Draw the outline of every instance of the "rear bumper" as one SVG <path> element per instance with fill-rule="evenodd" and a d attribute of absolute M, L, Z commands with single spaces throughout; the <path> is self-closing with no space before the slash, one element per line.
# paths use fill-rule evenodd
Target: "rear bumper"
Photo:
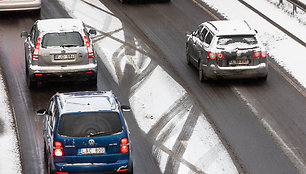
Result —
<path fill-rule="evenodd" d="M 36 10 L 41 9 L 41 0 L 36 0 L 32 2 L 0 2 L 0 11 L 11 11 L 28 10 Z"/>
<path fill-rule="evenodd" d="M 67 172 L 72 173 L 76 172 L 77 173 L 88 172 L 92 173 L 95 172 L 112 173 L 116 173 L 121 172 L 117 170 L 122 170 L 122 172 L 126 172 L 132 169 L 131 168 L 129 161 L 130 160 L 118 160 L 117 162 L 113 163 L 69 163 L 55 163 L 55 171 L 60 172 Z M 129 170 L 124 170 L 127 169 Z"/>
<path fill-rule="evenodd" d="M 60 66 L 52 67 L 43 67 L 35 65 L 29 67 L 29 74 L 32 81 L 56 81 L 80 79 L 96 79 L 97 77 L 97 64 L 90 64 L 88 65 L 75 66 L 59 67 Z"/>
<path fill-rule="evenodd" d="M 204 73 L 208 78 L 212 79 L 225 78 L 223 79 L 240 78 L 257 78 L 266 77 L 268 73 L 268 64 L 266 63 L 260 63 L 259 65 L 253 66 L 247 66 L 227 67 L 221 67 L 213 64 L 209 65 L 202 65 L 204 72 Z"/>

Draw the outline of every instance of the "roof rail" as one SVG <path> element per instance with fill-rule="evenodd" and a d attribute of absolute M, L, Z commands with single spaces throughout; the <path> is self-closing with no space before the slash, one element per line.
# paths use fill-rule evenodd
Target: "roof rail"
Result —
<path fill-rule="evenodd" d="M 218 31 L 217 27 L 215 27 L 210 21 L 206 22 L 211 25 L 216 31 Z"/>
<path fill-rule="evenodd" d="M 246 20 L 244 20 L 244 23 L 248 26 L 251 31 L 252 29 L 249 24 L 248 24 Z"/>

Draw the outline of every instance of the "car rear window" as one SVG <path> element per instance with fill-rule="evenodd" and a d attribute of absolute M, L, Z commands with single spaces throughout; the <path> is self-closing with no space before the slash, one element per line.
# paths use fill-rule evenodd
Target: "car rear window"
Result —
<path fill-rule="evenodd" d="M 218 47 L 232 47 L 236 48 L 251 47 L 256 46 L 258 43 L 256 37 L 252 35 L 243 35 L 239 36 L 220 36 L 218 39 L 217 43 Z"/>
<path fill-rule="evenodd" d="M 87 113 L 82 113 L 66 114 L 61 116 L 58 131 L 59 134 L 63 136 L 74 137 L 81 137 L 102 136 L 109 135 L 117 133 L 122 132 L 123 129 L 121 120 L 119 115 L 115 112 L 91 112 Z"/>
<path fill-rule="evenodd" d="M 52 46 L 84 46 L 84 42 L 80 33 L 78 32 L 62 32 L 60 33 L 48 33 L 43 36 L 42 45 L 43 49 L 44 48 Z"/>

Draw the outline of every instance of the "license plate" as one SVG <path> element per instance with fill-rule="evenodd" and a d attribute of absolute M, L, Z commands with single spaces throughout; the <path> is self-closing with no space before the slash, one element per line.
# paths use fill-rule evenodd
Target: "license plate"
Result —
<path fill-rule="evenodd" d="M 247 59 L 235 59 L 237 60 L 232 60 L 231 59 L 230 64 L 237 65 L 244 65 L 249 64 L 249 60 Z"/>
<path fill-rule="evenodd" d="M 79 149 L 79 153 L 83 155 L 84 154 L 96 154 L 105 153 L 105 148 L 103 147 L 100 147 L 96 148 L 83 148 Z"/>
<path fill-rule="evenodd" d="M 74 60 L 75 58 L 75 54 L 62 54 L 58 55 L 54 55 L 54 60 Z"/>

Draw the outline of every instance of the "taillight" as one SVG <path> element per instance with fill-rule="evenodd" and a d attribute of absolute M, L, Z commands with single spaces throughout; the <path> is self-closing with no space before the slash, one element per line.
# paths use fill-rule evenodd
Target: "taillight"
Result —
<path fill-rule="evenodd" d="M 257 57 L 255 58 L 259 57 L 266 58 L 267 54 L 267 52 L 265 51 L 256 51 L 258 52 L 254 52 L 253 57 Z"/>
<path fill-rule="evenodd" d="M 54 148 L 53 146 L 54 151 L 54 155 L 57 156 L 63 156 L 63 146 L 61 142 L 55 141 L 54 144 Z"/>
<path fill-rule="evenodd" d="M 56 172 L 56 174 L 68 174 L 68 172 Z"/>
<path fill-rule="evenodd" d="M 216 58 L 220 59 L 224 58 L 224 54 L 222 53 L 216 53 L 210 52 L 209 51 L 208 56 L 211 60 L 215 60 Z"/>
<path fill-rule="evenodd" d="M 216 59 L 216 54 L 212 52 L 209 52 L 208 55 L 208 57 L 212 60 Z"/>
<path fill-rule="evenodd" d="M 220 59 L 223 58 L 224 58 L 224 54 L 222 53 L 216 53 L 216 57 Z"/>
<path fill-rule="evenodd" d="M 39 36 L 36 43 L 34 50 L 32 54 L 32 59 L 34 60 L 38 60 L 39 58 L 39 52 L 41 40 L 41 36 L 39 34 Z"/>
<path fill-rule="evenodd" d="M 120 140 L 120 148 L 119 153 L 125 153 L 129 152 L 129 147 L 128 138 L 124 138 Z"/>
<path fill-rule="evenodd" d="M 84 35 L 85 45 L 86 43 L 88 54 L 88 58 L 93 58 L 94 56 L 94 54 L 92 46 L 90 44 L 88 39 L 86 35 Z"/>

